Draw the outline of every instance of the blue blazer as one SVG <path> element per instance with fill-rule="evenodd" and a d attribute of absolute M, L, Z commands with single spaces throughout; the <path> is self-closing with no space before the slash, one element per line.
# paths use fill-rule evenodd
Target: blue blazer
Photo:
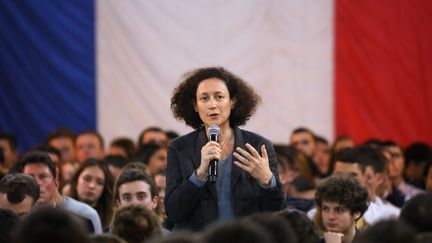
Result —
<path fill-rule="evenodd" d="M 206 182 L 204 186 L 200 188 L 189 181 L 189 178 L 200 165 L 202 147 L 208 142 L 205 129 L 199 129 L 180 137 L 171 142 L 168 149 L 168 158 L 166 186 L 166 193 L 164 201 L 167 217 L 175 223 L 174 230 L 179 229 L 186 229 L 196 231 L 203 229 L 204 227 L 218 218 L 218 208 L 216 186 L 212 183 Z M 249 143 L 259 152 L 262 144 L 265 144 L 269 159 L 270 168 L 276 179 L 277 184 L 275 188 L 267 189 L 263 188 L 259 185 L 257 180 L 241 169 L 233 164 L 231 178 L 231 201 L 234 213 L 237 217 L 251 214 L 256 212 L 269 211 L 277 211 L 281 209 L 283 200 L 283 195 L 278 175 L 276 154 L 273 146 L 271 142 L 261 136 L 251 132 L 240 129 L 235 127 L 235 143 L 234 148 L 239 147 L 246 149 L 244 144 Z"/>

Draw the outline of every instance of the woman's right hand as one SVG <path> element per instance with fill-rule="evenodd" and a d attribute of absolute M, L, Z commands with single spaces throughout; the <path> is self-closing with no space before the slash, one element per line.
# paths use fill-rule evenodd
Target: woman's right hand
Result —
<path fill-rule="evenodd" d="M 201 180 L 205 180 L 206 177 L 208 172 L 209 162 L 212 160 L 220 160 L 222 153 L 222 149 L 219 143 L 218 143 L 214 141 L 209 141 L 206 145 L 202 147 L 201 152 L 201 161 L 200 165 L 196 171 L 196 173 L 197 179 Z"/>

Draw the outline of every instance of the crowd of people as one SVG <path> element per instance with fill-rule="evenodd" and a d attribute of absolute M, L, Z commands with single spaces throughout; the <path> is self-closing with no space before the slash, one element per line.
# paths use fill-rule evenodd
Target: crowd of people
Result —
<path fill-rule="evenodd" d="M 22 154 L 18 153 L 17 139 L 12 133 L 0 132 L 0 242 L 151 242 L 156 243 L 187 242 L 269 242 L 279 243 L 286 242 L 319 243 L 432 242 L 432 150 L 426 143 L 417 143 L 404 147 L 393 141 L 369 140 L 357 145 L 349 136 L 338 136 L 332 144 L 304 126 L 293 130 L 286 144 L 274 144 L 259 135 L 239 128 L 252 116 L 260 100 L 251 87 L 240 78 L 222 68 L 202 68 L 186 74 L 174 93 L 170 103 L 174 116 L 195 130 L 181 137 L 174 131 L 166 131 L 158 127 L 149 127 L 140 134 L 137 141 L 124 137 L 113 140 L 107 147 L 102 135 L 96 131 L 83 131 L 77 134 L 66 128 L 53 130 L 43 143 Z M 208 167 L 217 160 L 217 178 L 214 183 L 208 179 Z M 214 124 L 218 124 L 218 139 L 209 139 L 208 128 Z"/>

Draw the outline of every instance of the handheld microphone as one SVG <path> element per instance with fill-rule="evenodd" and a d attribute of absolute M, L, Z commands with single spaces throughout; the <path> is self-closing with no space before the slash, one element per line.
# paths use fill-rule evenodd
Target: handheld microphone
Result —
<path fill-rule="evenodd" d="M 218 160 L 215 159 L 210 161 L 208 171 L 208 178 L 211 183 L 216 183 L 218 164 Z M 208 129 L 209 139 L 210 141 L 214 141 L 218 142 L 219 140 L 220 132 L 220 128 L 216 125 L 210 125 Z"/>

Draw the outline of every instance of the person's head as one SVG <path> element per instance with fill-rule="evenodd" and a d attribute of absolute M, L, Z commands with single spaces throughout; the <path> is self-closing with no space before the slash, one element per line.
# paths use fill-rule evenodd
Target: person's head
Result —
<path fill-rule="evenodd" d="M 59 183 L 57 175 L 57 169 L 55 163 L 51 159 L 47 153 L 39 151 L 31 151 L 23 156 L 18 165 L 18 171 L 25 174 L 32 176 L 36 181 L 40 189 L 40 197 L 37 204 L 53 204 L 57 198 L 59 193 L 58 192 Z"/>
<path fill-rule="evenodd" d="M 407 223 L 413 227 L 413 228 L 419 232 L 432 232 L 432 225 L 431 221 L 432 215 L 432 192 L 427 192 L 425 193 L 421 193 L 415 196 L 405 203 L 399 215 L 399 219 Z"/>
<path fill-rule="evenodd" d="M 0 208 L 6 208 L 12 210 L 16 214 L 21 217 L 31 212 L 34 205 L 40 196 L 40 190 L 38 185 L 34 179 L 30 176 L 24 174 L 18 173 L 20 174 L 11 174 L 7 175 L 0 180 Z"/>
<path fill-rule="evenodd" d="M 316 149 L 316 145 L 315 136 L 313 132 L 310 129 L 302 127 L 301 127 L 294 129 L 291 135 L 290 142 L 290 144 L 294 146 L 298 149 L 302 151 L 308 156 L 312 158 L 313 158 Z"/>
<path fill-rule="evenodd" d="M 3 153 L 5 160 L 6 163 L 9 167 L 13 165 L 17 158 L 18 154 L 17 140 L 16 140 L 15 136 L 11 133 L 4 132 L 0 132 L 0 146 L 3 150 Z"/>
<path fill-rule="evenodd" d="M 14 241 L 16 243 L 26 243 L 30 242 L 35 243 L 60 242 L 65 243 L 74 243 L 78 242 L 83 243 L 88 243 L 89 241 L 87 237 L 85 228 L 79 223 L 79 221 L 67 212 L 59 208 L 53 208 L 45 207 L 35 211 L 26 217 L 22 221 L 13 235 Z"/>
<path fill-rule="evenodd" d="M 321 181 L 317 187 L 315 198 L 315 201 L 322 216 L 322 221 L 326 231 L 336 232 L 344 234 L 355 227 L 355 223 L 364 213 L 368 207 L 368 190 L 360 184 L 359 181 L 351 177 L 343 176 L 339 176 L 331 176 Z"/>
<path fill-rule="evenodd" d="M 75 142 L 76 159 L 81 163 L 85 161 L 90 158 L 99 159 L 103 159 L 104 155 L 104 142 L 102 136 L 98 132 L 94 131 L 84 131 L 77 134 Z"/>
<path fill-rule="evenodd" d="M 158 195 L 159 199 L 163 201 L 165 196 L 166 184 L 166 172 L 164 171 L 165 172 L 161 172 L 155 175 L 154 178 L 155 184 L 158 190 Z"/>
<path fill-rule="evenodd" d="M 344 175 L 351 176 L 355 178 L 360 182 L 364 181 L 363 180 L 363 176 L 362 169 L 360 165 L 360 151 L 356 148 L 343 148 L 336 153 L 332 158 L 330 165 L 332 170 L 332 175 Z"/>
<path fill-rule="evenodd" d="M 405 166 L 405 161 L 402 147 L 392 141 L 384 141 L 382 144 L 383 149 L 384 153 L 387 158 L 389 162 L 388 173 L 389 178 L 394 181 L 395 180 L 402 180 L 403 178 L 403 174 Z"/>
<path fill-rule="evenodd" d="M 331 150 L 331 154 L 337 153 L 340 150 L 344 148 L 351 148 L 355 147 L 355 143 L 351 137 L 346 135 L 341 135 L 337 137 L 333 143 Z"/>
<path fill-rule="evenodd" d="M 112 215 L 112 198 L 113 193 L 112 190 L 114 183 L 114 179 L 110 172 L 106 163 L 102 161 L 94 159 L 89 159 L 83 162 L 71 181 L 71 197 L 88 204 L 97 210 L 101 219 L 103 226 L 108 225 Z"/>
<path fill-rule="evenodd" d="M 142 205 L 152 210 L 156 208 L 158 201 L 158 191 L 155 184 L 154 180 L 150 176 L 146 174 L 141 170 L 131 168 L 133 169 L 124 170 L 120 175 L 116 182 L 114 189 L 114 194 L 115 204 L 119 207 L 120 206 L 137 205 Z"/>
<path fill-rule="evenodd" d="M 300 211 L 296 210 L 288 210 L 284 210 L 277 213 L 281 216 L 281 217 L 289 222 L 291 226 L 297 237 L 298 242 L 303 243 L 314 243 L 319 242 L 320 237 L 316 228 L 312 222 L 306 215 L 306 214 Z"/>
<path fill-rule="evenodd" d="M 179 85 L 175 89 L 171 98 L 171 109 L 175 118 L 183 121 L 189 126 L 196 129 L 213 124 L 220 126 L 237 126 L 244 125 L 249 118 L 253 115 L 260 101 L 260 97 L 255 92 L 251 86 L 247 84 L 244 80 L 225 69 L 221 67 L 206 67 L 204 68 L 199 68 L 185 74 Z"/>
<path fill-rule="evenodd" d="M 408 225 L 403 222 L 394 220 L 384 220 L 386 221 L 381 221 L 369 227 L 364 231 L 356 241 L 356 242 L 361 243 L 401 243 L 416 242 L 416 238 L 415 231 Z"/>
<path fill-rule="evenodd" d="M 161 128 L 157 127 L 148 127 L 141 132 L 138 138 L 137 147 L 140 147 L 141 145 L 150 144 L 158 144 L 163 146 L 167 146 L 167 141 L 168 139 L 166 134 Z"/>
<path fill-rule="evenodd" d="M 128 162 L 126 158 L 120 155 L 109 155 L 105 157 L 104 160 L 107 164 L 110 171 L 114 178 L 117 179 L 122 169 L 127 163 Z"/>
<path fill-rule="evenodd" d="M 315 141 L 316 145 L 313 159 L 321 173 L 321 174 L 326 175 L 328 172 L 329 163 L 330 155 L 330 149 L 328 141 L 323 137 L 316 135 L 315 137 Z"/>
<path fill-rule="evenodd" d="M 405 170 L 405 176 L 412 180 L 419 180 L 421 181 L 425 178 L 423 178 L 425 166 L 432 160 L 432 153 L 431 149 L 427 144 L 423 143 L 414 143 L 407 147 L 405 151 L 405 163 L 406 161 Z"/>
<path fill-rule="evenodd" d="M 77 161 L 67 161 L 69 162 L 64 162 L 62 165 L 61 171 L 63 180 L 63 182 L 69 182 L 75 174 L 76 172 L 79 168 L 81 164 Z"/>
<path fill-rule="evenodd" d="M 93 243 L 127 243 L 125 240 L 118 236 L 108 233 L 104 233 L 102 234 L 96 234 L 90 235 L 90 242 Z"/>
<path fill-rule="evenodd" d="M 73 131 L 69 129 L 65 128 L 61 128 L 53 131 L 49 133 L 46 140 L 46 144 L 48 144 L 54 147 L 60 151 L 62 156 L 63 161 L 70 161 L 75 159 L 75 146 L 74 148 L 75 135 Z"/>
<path fill-rule="evenodd" d="M 293 230 L 289 222 L 284 219 L 280 215 L 272 213 L 256 213 L 250 215 L 243 219 L 247 223 L 255 223 L 263 228 L 268 232 L 269 232 L 275 243 L 282 243 L 289 242 L 294 243 L 298 242 L 296 234 Z"/>
<path fill-rule="evenodd" d="M 364 184 L 368 189 L 370 199 L 374 200 L 377 193 L 377 189 L 383 184 L 387 175 L 387 161 L 384 155 L 380 149 L 369 146 L 360 146 L 359 148 L 360 156 L 359 160 L 361 168 L 362 168 Z"/>
<path fill-rule="evenodd" d="M 112 225 L 112 233 L 124 239 L 129 243 L 140 243 L 153 237 L 160 236 L 161 234 L 161 228 L 159 223 L 157 217 L 152 210 L 145 207 L 141 205 L 131 205 L 118 208 L 115 213 Z"/>
<path fill-rule="evenodd" d="M 150 171 L 150 175 L 153 176 L 158 173 L 164 171 L 165 171 L 167 164 L 167 147 L 156 144 L 145 144 L 147 145 L 142 145 L 138 150 L 135 158 L 134 161 L 138 161 L 142 162 L 147 165 Z"/>
<path fill-rule="evenodd" d="M 222 224 L 213 224 L 208 227 L 204 232 L 202 236 L 203 240 L 200 242 L 213 243 L 227 242 L 246 243 L 260 243 L 264 242 L 269 243 L 276 243 L 271 236 L 269 232 L 259 225 L 255 223 L 253 223 L 242 221 L 235 221 Z"/>
<path fill-rule="evenodd" d="M 109 152 L 110 155 L 118 156 L 122 156 L 128 160 L 132 159 L 133 156 L 135 152 L 135 145 L 133 141 L 131 139 L 127 138 L 118 138 L 114 140 L 113 140 L 110 145 Z"/>
<path fill-rule="evenodd" d="M 0 242 L 9 243 L 7 242 L 12 242 L 12 237 L 11 239 L 12 233 L 13 231 L 20 221 L 20 219 L 12 210 L 5 208 L 0 207 Z"/>

